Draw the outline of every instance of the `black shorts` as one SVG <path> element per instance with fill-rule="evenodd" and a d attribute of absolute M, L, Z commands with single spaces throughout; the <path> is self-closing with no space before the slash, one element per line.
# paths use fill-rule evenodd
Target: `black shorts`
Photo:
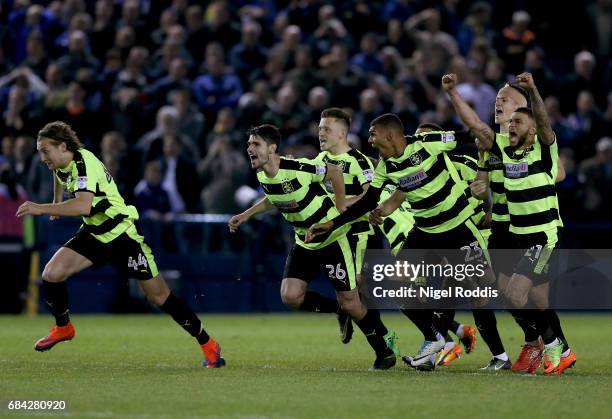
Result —
<path fill-rule="evenodd" d="M 364 251 L 367 241 L 367 234 L 353 235 L 349 234 L 330 244 L 321 249 L 311 250 L 295 244 L 291 249 L 287 258 L 284 273 L 284 278 L 297 278 L 309 282 L 322 274 L 330 280 L 336 291 L 350 291 L 356 287 L 356 276 L 358 271 L 355 260 L 357 256 Z"/>
<path fill-rule="evenodd" d="M 486 242 L 480 231 L 471 220 L 466 220 L 466 222 L 450 230 L 439 233 L 432 233 L 426 232 L 418 228 L 413 228 L 409 233 L 403 245 L 402 250 L 407 251 L 406 254 L 418 261 L 422 260 L 427 263 L 438 263 L 444 256 L 449 263 L 456 264 L 466 262 L 488 264 L 488 258 Z M 444 250 L 444 252 L 437 252 L 437 250 Z M 449 250 L 456 250 L 456 252 L 449 252 Z"/>
<path fill-rule="evenodd" d="M 548 282 L 551 278 L 551 274 L 557 261 L 555 249 L 558 243 L 560 234 L 560 230 L 554 230 L 547 232 L 541 232 L 530 234 L 511 234 L 520 247 L 521 251 L 520 259 L 514 268 L 513 272 L 528 277 L 536 285 Z"/>
<path fill-rule="evenodd" d="M 145 242 L 136 225 L 132 225 L 123 233 L 113 240 L 104 244 L 82 229 L 63 246 L 71 249 L 90 260 L 93 264 L 92 268 L 97 269 L 109 262 L 118 273 L 127 279 L 132 278 L 140 280 L 147 280 L 158 276 L 158 270 L 151 249 Z"/>
<path fill-rule="evenodd" d="M 502 273 L 509 277 L 513 272 L 514 268 L 522 254 L 518 249 L 522 248 L 514 236 L 509 230 L 510 226 L 510 222 L 497 222 L 493 221 L 491 227 L 491 234 L 488 242 L 493 268 L 496 274 Z"/>

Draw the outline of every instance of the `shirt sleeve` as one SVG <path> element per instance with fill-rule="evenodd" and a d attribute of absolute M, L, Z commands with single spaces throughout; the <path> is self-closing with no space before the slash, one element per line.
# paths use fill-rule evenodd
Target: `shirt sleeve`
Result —
<path fill-rule="evenodd" d="M 82 157 L 75 161 L 76 165 L 76 177 L 74 185 L 74 192 L 88 192 L 95 193 L 96 189 L 97 179 L 97 172 L 94 164 L 97 163 Z"/>
<path fill-rule="evenodd" d="M 327 173 L 327 166 L 323 162 L 304 158 L 293 160 L 296 170 L 308 173 L 310 175 L 312 183 L 322 183 L 324 180 Z M 287 160 L 285 161 L 289 162 L 292 160 Z"/>
<path fill-rule="evenodd" d="M 386 169 L 386 165 L 382 159 L 377 165 L 374 171 L 371 183 L 371 187 L 378 188 L 382 188 L 387 180 Z"/>

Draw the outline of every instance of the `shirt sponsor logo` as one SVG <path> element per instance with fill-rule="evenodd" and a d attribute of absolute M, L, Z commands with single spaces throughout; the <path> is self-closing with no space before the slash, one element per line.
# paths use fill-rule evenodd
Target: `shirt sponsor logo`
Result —
<path fill-rule="evenodd" d="M 399 180 L 399 187 L 403 189 L 413 189 L 417 187 L 428 177 L 425 171 L 422 170 L 412 175 L 404 177 Z"/>
<path fill-rule="evenodd" d="M 77 177 L 77 188 L 80 189 L 86 189 L 87 183 L 87 177 Z"/>
<path fill-rule="evenodd" d="M 273 203 L 278 209 L 283 210 L 292 210 L 298 208 L 298 203 L 294 200 L 290 200 L 292 201 L 274 201 Z"/>
<path fill-rule="evenodd" d="M 455 141 L 455 137 L 453 133 L 442 133 L 441 136 L 441 141 L 444 143 L 454 142 Z"/>
<path fill-rule="evenodd" d="M 519 163 L 505 163 L 505 173 L 506 177 L 511 178 L 520 178 L 528 176 L 529 172 L 529 167 L 527 162 L 523 162 Z"/>
<path fill-rule="evenodd" d="M 501 164 L 502 163 L 501 159 L 497 156 L 492 154 L 490 154 L 488 160 L 488 164 L 492 166 Z"/>

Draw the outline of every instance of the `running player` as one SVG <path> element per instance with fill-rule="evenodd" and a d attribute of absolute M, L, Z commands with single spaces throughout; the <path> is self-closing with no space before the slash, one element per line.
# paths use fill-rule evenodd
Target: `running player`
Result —
<path fill-rule="evenodd" d="M 75 236 L 56 252 L 44 268 L 42 286 L 45 300 L 56 320 L 56 324 L 47 335 L 36 342 L 34 349 L 38 351 L 50 350 L 57 343 L 74 339 L 75 329 L 70 319 L 66 279 L 89 267 L 97 268 L 109 262 L 125 278 L 135 278 L 149 300 L 171 316 L 174 320 L 197 340 L 204 355 L 203 365 L 209 368 L 217 368 L 225 365 L 219 344 L 207 334 L 200 321 L 191 308 L 171 292 L 158 270 L 152 253 L 135 223 L 139 216 L 135 207 L 126 205 L 107 169 L 94 154 L 83 148 L 77 136 L 67 123 L 56 121 L 46 125 L 38 132 L 37 147 L 41 159 L 55 175 L 54 203 L 40 204 L 28 201 L 19 206 L 16 216 L 21 217 L 27 215 L 49 215 L 53 219 L 59 217 L 82 217 L 83 223 Z M 64 188 L 75 197 L 62 202 Z"/>
<path fill-rule="evenodd" d="M 247 150 L 253 169 L 258 170 L 257 177 L 266 195 L 259 203 L 231 219 L 229 223 L 230 231 L 235 231 L 239 225 L 255 215 L 276 206 L 295 231 L 295 242 L 287 259 L 281 290 L 283 303 L 294 308 L 306 311 L 336 313 L 343 311 L 349 314 L 363 333 L 376 354 L 372 369 L 388 369 L 395 365 L 396 357 L 393 351 L 387 347 L 385 336 L 389 333 L 376 310 L 367 310 L 361 302 L 356 285 L 356 269 L 354 255 L 357 250 L 358 235 L 349 234 L 351 226 L 347 225 L 334 229 L 310 242 L 304 242 L 308 227 L 338 215 L 346 207 L 343 173 L 338 166 L 328 163 L 324 166 L 312 160 L 283 158 L 278 153 L 281 139 L 279 129 L 271 125 L 261 125 L 250 130 Z M 336 291 L 337 301 L 307 290 L 309 281 L 323 273 L 328 277 Z M 336 201 L 334 202 L 322 185 L 327 181 L 331 182 Z"/>
<path fill-rule="evenodd" d="M 521 87 L 516 84 L 507 84 L 498 91 L 495 107 L 495 123 L 500 125 L 500 132 L 496 134 L 488 125 L 482 122 L 467 102 L 463 101 L 456 88 L 458 77 L 454 74 L 447 74 L 442 77 L 442 86 L 449 96 L 457 113 L 464 123 L 476 136 L 484 152 L 476 182 L 489 182 L 493 202 L 492 213 L 491 233 L 489 244 L 489 249 L 514 249 L 516 244 L 510 233 L 510 218 L 504 184 L 504 168 L 501 154 L 492 149 L 494 142 L 500 150 L 510 146 L 508 132 L 511 115 L 517 108 L 528 106 L 529 94 Z M 542 345 L 528 310 L 509 310 L 525 334 L 525 344 L 518 359 L 512 366 L 513 371 L 523 371 L 528 369 L 533 360 L 541 359 Z M 505 289 L 514 268 L 514 259 L 507 256 L 507 250 L 502 257 L 494 257 L 494 268 L 499 278 L 499 289 Z M 546 310 L 549 321 L 555 332 L 564 342 L 564 351 L 563 364 L 573 364 L 576 358 L 564 337 L 559 318 L 554 310 Z M 506 363 L 507 355 L 493 357 L 489 365 L 491 369 Z M 560 182 L 565 176 L 562 164 L 557 160 L 558 173 L 555 181 Z"/>
<path fill-rule="evenodd" d="M 406 200 L 412 208 L 416 227 L 411 230 L 404 244 L 404 249 L 438 249 L 441 242 L 453 250 L 469 245 L 484 259 L 482 250 L 486 248 L 484 240 L 470 218 L 473 213 L 466 194 L 467 184 L 451 174 L 444 159 L 444 152 L 454 149 L 458 141 L 473 141 L 451 132 L 433 132 L 405 138 L 403 124 L 395 114 L 385 114 L 375 119 L 370 126 L 370 143 L 379 150 L 381 159 L 375 170 L 373 180 L 365 195 L 344 213 L 326 222 L 315 225 L 308 232 L 308 240 L 316 239 L 365 214 L 376 207 L 385 183 L 390 182 L 396 185 L 398 189 L 388 200 L 376 209 L 380 217 L 388 215 Z M 402 311 L 411 319 L 423 334 L 425 339 L 416 356 L 407 360 L 415 368 L 430 362 L 430 357 L 444 347 L 444 338 L 434 328 L 431 310 L 406 309 Z"/>

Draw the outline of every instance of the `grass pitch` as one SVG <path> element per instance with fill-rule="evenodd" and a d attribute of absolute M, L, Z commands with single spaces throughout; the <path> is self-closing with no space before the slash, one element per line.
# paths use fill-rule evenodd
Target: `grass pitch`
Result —
<path fill-rule="evenodd" d="M 33 318 L 0 316 L 0 417 L 22 417 L 27 415 L 90 418 L 116 418 L 279 417 L 328 417 L 495 418 L 609 418 L 612 357 L 612 315 L 588 315 L 562 314 L 561 319 L 568 338 L 578 358 L 577 365 L 561 377 L 523 376 L 505 372 L 490 374 L 477 371 L 490 357 L 480 337 L 474 353 L 432 373 L 418 373 L 399 363 L 394 369 L 384 372 L 367 372 L 374 357 L 358 329 L 350 345 L 340 344 L 335 319 L 330 315 L 202 315 L 207 328 L 221 343 L 228 367 L 216 370 L 201 369 L 199 348 L 189 336 L 165 315 L 121 316 L 73 316 L 78 335 L 72 342 L 62 343 L 44 354 L 32 350 L 33 343 L 47 331 L 52 317 Z M 398 331 L 402 353 L 415 353 L 420 341 L 415 328 L 401 315 L 386 313 L 383 318 L 387 326 Z M 501 335 L 512 360 L 518 355 L 522 336 L 509 315 L 501 314 L 497 318 Z M 9 400 L 66 400 L 66 411 L 8 411 Z M 474 323 L 469 313 L 457 315 L 459 321 Z"/>

